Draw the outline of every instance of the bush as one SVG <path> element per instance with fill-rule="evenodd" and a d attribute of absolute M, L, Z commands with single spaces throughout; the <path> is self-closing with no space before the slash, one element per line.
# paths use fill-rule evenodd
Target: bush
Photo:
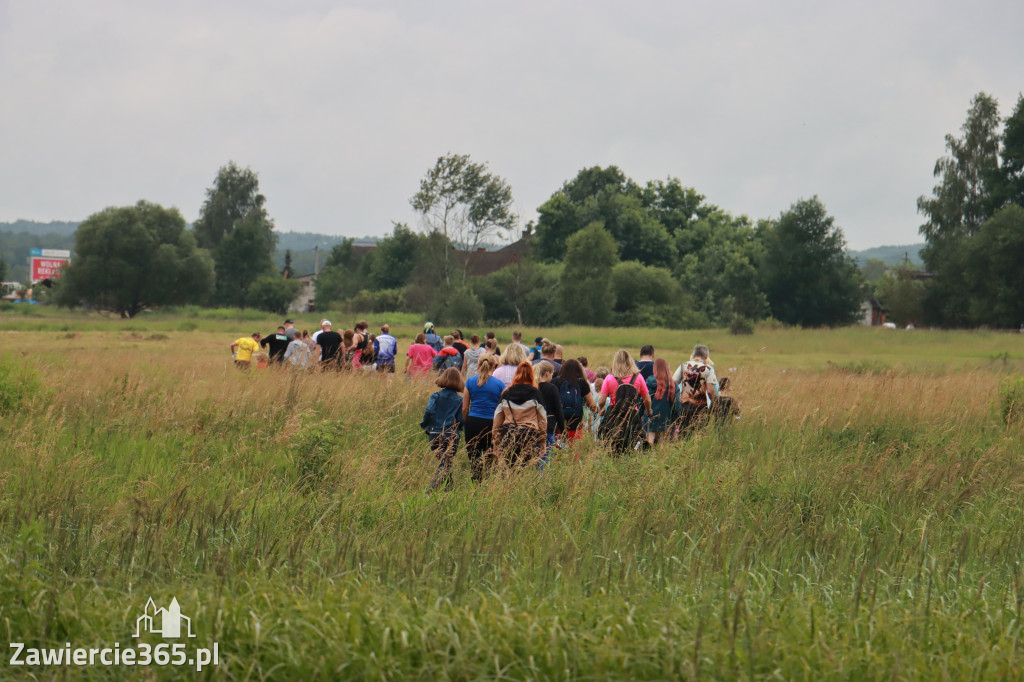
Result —
<path fill-rule="evenodd" d="M 387 311 L 401 310 L 403 303 L 403 291 L 399 289 L 384 289 L 375 291 L 363 290 L 347 302 L 345 306 L 350 313 L 361 312 L 377 313 Z"/>
<path fill-rule="evenodd" d="M 997 405 L 997 411 L 1003 422 L 1008 426 L 1021 421 L 1024 417 L 1024 376 L 1017 375 L 1004 379 L 1000 384 L 996 399 Z"/>
<path fill-rule="evenodd" d="M 250 287 L 248 294 L 248 301 L 250 305 L 264 311 L 281 314 L 287 313 L 289 305 L 293 302 L 304 285 L 303 280 L 293 279 L 285 279 L 274 276 L 264 276 L 256 280 Z"/>
<path fill-rule="evenodd" d="M 730 334 L 737 335 L 750 335 L 754 334 L 755 328 L 754 322 L 748 318 L 738 316 L 734 318 L 729 327 Z"/>

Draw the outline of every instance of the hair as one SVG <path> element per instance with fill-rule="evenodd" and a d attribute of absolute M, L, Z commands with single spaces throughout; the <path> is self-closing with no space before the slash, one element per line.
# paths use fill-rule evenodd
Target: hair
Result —
<path fill-rule="evenodd" d="M 254 332 L 251 334 L 251 338 L 260 338 L 260 333 L 258 332 Z"/>
<path fill-rule="evenodd" d="M 462 340 L 463 338 L 461 330 L 457 329 L 456 329 L 451 332 L 451 335 L 455 338 L 453 339 Z"/>
<path fill-rule="evenodd" d="M 492 352 L 497 348 L 497 343 L 494 338 L 490 338 L 486 340 L 485 346 L 488 350 Z"/>
<path fill-rule="evenodd" d="M 560 344 L 555 344 L 555 348 L 554 359 L 561 361 L 564 352 L 563 348 Z"/>
<path fill-rule="evenodd" d="M 354 334 L 353 330 L 345 330 L 343 334 L 343 343 L 350 346 L 354 338 Z"/>
<path fill-rule="evenodd" d="M 669 365 L 664 358 L 658 358 L 654 361 L 653 370 L 653 374 L 657 382 L 657 387 L 654 398 L 659 399 L 667 398 L 670 402 L 674 399 L 675 393 L 675 386 L 672 377 Z"/>
<path fill-rule="evenodd" d="M 534 341 L 535 345 L 539 346 L 540 345 L 541 345 L 543 341 L 543 337 L 536 337 Z"/>
<path fill-rule="evenodd" d="M 300 338 L 305 339 L 309 338 L 309 331 L 305 329 L 303 329 L 300 333 Z"/>
<path fill-rule="evenodd" d="M 518 364 L 511 385 L 528 385 L 536 387 L 536 382 L 532 365 L 527 360 Z"/>
<path fill-rule="evenodd" d="M 389 326 L 388 324 L 385 324 L 381 325 L 380 329 L 383 334 L 388 334 L 389 332 Z"/>
<path fill-rule="evenodd" d="M 464 383 L 460 371 L 453 367 L 449 367 L 441 373 L 435 381 L 435 384 L 442 389 L 452 389 L 460 393 L 464 390 Z"/>
<path fill-rule="evenodd" d="M 512 332 L 512 337 L 514 341 L 521 341 L 522 337 L 522 332 L 517 330 Z"/>
<path fill-rule="evenodd" d="M 576 359 L 580 364 L 583 368 L 587 368 L 588 366 L 588 358 L 585 356 L 580 356 L 576 358 Z"/>
<path fill-rule="evenodd" d="M 447 335 L 443 337 L 443 343 L 446 348 L 452 346 L 455 340 L 452 335 Z"/>
<path fill-rule="evenodd" d="M 282 325 L 277 327 L 277 330 L 282 331 L 286 330 L 284 329 L 286 328 Z"/>
<path fill-rule="evenodd" d="M 537 364 L 536 373 L 539 381 L 541 377 L 552 377 L 554 373 L 554 365 L 547 361 L 543 361 Z"/>
<path fill-rule="evenodd" d="M 595 374 L 597 380 L 602 382 L 610 373 L 610 371 L 606 366 L 601 366 L 597 368 Z"/>
<path fill-rule="evenodd" d="M 414 343 L 417 344 L 421 344 L 425 343 L 425 334 L 421 332 L 416 335 L 414 339 Z"/>
<path fill-rule="evenodd" d="M 490 331 L 486 332 L 485 337 L 488 339 L 496 339 L 495 333 L 493 331 Z"/>
<path fill-rule="evenodd" d="M 355 324 L 355 329 L 358 331 L 366 330 L 369 326 L 365 320 L 361 320 Z"/>
<path fill-rule="evenodd" d="M 556 346 L 550 342 L 544 342 L 541 348 L 541 352 L 542 356 L 553 356 L 556 350 Z"/>
<path fill-rule="evenodd" d="M 618 379 L 622 379 L 635 374 L 639 374 L 639 370 L 626 349 L 620 349 L 615 354 L 612 361 L 611 374 Z"/>
<path fill-rule="evenodd" d="M 640 356 L 653 356 L 655 352 L 654 346 L 650 344 L 646 344 L 640 348 Z"/>
<path fill-rule="evenodd" d="M 483 355 L 479 358 L 477 366 L 478 367 L 477 384 L 478 386 L 482 386 L 489 378 L 497 366 L 497 361 L 492 355 Z"/>
<path fill-rule="evenodd" d="M 583 367 L 579 361 L 574 359 L 569 359 L 563 364 L 559 373 L 559 377 L 565 381 L 574 382 L 578 382 L 586 377 Z"/>
<path fill-rule="evenodd" d="M 509 344 L 501 356 L 501 365 L 514 365 L 518 366 L 522 363 L 527 361 L 526 353 L 521 345 L 517 344 Z"/>
<path fill-rule="evenodd" d="M 709 349 L 707 345 L 702 344 L 698 344 L 694 346 L 692 357 L 698 357 L 708 361 L 709 358 Z"/>
<path fill-rule="evenodd" d="M 480 339 L 479 335 L 475 334 L 472 334 L 470 338 L 471 343 L 475 345 L 479 344 Z"/>

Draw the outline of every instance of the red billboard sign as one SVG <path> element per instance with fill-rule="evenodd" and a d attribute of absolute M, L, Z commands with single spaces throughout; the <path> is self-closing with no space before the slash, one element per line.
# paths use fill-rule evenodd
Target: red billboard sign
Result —
<path fill-rule="evenodd" d="M 66 258 L 41 257 L 32 256 L 31 259 L 31 281 L 35 282 L 47 279 L 56 279 L 60 277 L 60 268 L 70 260 Z"/>

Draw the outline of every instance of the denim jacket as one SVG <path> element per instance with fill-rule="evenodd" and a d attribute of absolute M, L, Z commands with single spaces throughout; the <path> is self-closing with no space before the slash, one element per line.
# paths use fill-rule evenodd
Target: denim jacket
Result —
<path fill-rule="evenodd" d="M 463 425 L 462 406 L 462 395 L 452 389 L 446 388 L 435 392 L 430 396 L 420 427 L 430 435 L 436 435 L 446 431 L 452 431 L 457 432 L 461 430 Z"/>

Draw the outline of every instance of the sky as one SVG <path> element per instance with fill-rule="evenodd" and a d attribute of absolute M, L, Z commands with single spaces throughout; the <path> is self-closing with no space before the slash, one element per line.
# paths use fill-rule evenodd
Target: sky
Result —
<path fill-rule="evenodd" d="M 0 0 L 0 220 L 81 220 L 105 207 L 131 205 L 141 199 L 178 208 L 189 222 L 195 219 L 220 167 L 231 161 L 256 171 L 277 229 L 358 237 L 390 233 L 393 221 L 420 224 L 409 202 L 425 172 L 445 153 L 467 154 L 510 183 L 522 224 L 536 217 L 536 209 L 583 167 L 615 165 L 639 182 L 676 177 L 731 214 L 775 218 L 796 201 L 818 195 L 854 249 L 921 242 L 916 199 L 932 191 L 934 162 L 945 153 L 944 135 L 958 134 L 973 96 L 981 90 L 997 97 L 1003 117 L 1009 115 L 1024 88 L 1024 3 L 999 0 L 912 2 L 730 1 L 708 2 L 545 2 L 189 0 Z"/>

